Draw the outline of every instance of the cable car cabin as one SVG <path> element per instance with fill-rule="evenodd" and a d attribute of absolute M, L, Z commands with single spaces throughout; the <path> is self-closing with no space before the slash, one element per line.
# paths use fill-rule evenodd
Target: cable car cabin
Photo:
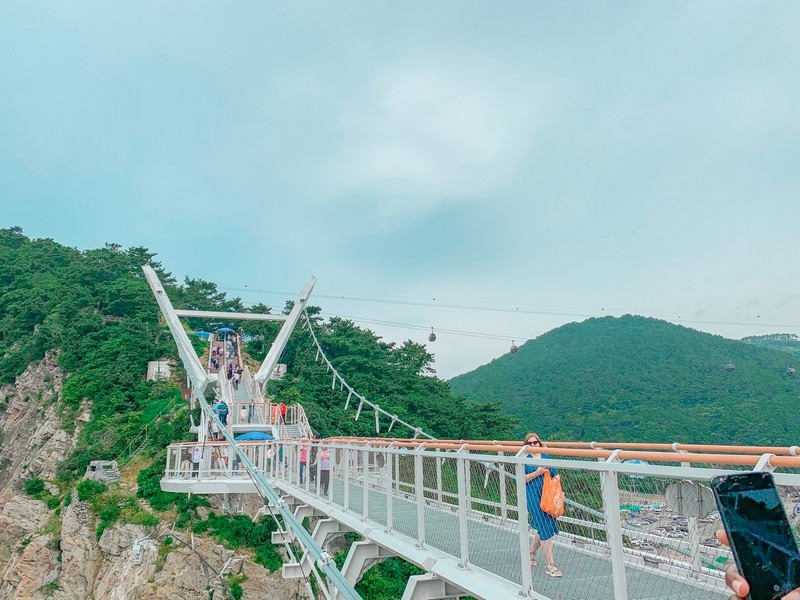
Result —
<path fill-rule="evenodd" d="M 796 369 L 788 366 L 786 374 L 789 376 L 792 376 L 796 374 Z"/>
<path fill-rule="evenodd" d="M 726 371 L 730 372 L 735 371 L 735 365 L 732 363 L 728 363 L 725 368 Z"/>
<path fill-rule="evenodd" d="M 512 340 L 512 344 L 510 350 L 510 351 L 512 354 L 516 354 L 519 350 L 519 348 Z"/>
<path fill-rule="evenodd" d="M 434 333 L 433 328 L 431 328 L 431 332 L 428 337 L 428 340 L 431 342 L 435 342 L 437 338 L 436 334 Z"/>

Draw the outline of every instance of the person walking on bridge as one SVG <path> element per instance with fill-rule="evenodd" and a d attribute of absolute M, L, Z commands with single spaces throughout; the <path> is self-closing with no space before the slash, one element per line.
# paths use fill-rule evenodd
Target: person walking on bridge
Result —
<path fill-rule="evenodd" d="M 306 469 L 308 457 L 308 445 L 304 444 L 300 446 L 299 455 L 299 481 L 301 485 L 304 483 L 304 477 Z"/>
<path fill-rule="evenodd" d="M 279 410 L 280 418 L 280 422 L 285 425 L 286 423 L 287 406 L 284 402 L 280 402 L 278 406 Z"/>
<path fill-rule="evenodd" d="M 537 552 L 540 546 L 547 564 L 544 572 L 551 577 L 562 577 L 562 573 L 554 563 L 553 550 L 553 538 L 558 532 L 558 526 L 555 518 L 542 510 L 541 505 L 544 481 L 544 473 L 548 471 L 551 477 L 557 477 L 558 469 L 545 467 L 537 467 L 525 464 L 526 502 L 531 526 L 535 531 L 532 545 L 530 549 L 530 566 L 537 566 Z M 528 433 L 524 439 L 525 449 L 532 458 L 550 458 L 549 454 L 543 454 L 541 449 L 546 448 L 536 433 Z"/>
<path fill-rule="evenodd" d="M 323 496 L 328 496 L 328 491 L 330 479 L 331 459 L 330 449 L 323 447 L 319 449 L 319 453 L 315 462 L 319 465 L 320 480 L 319 484 L 320 492 Z"/>

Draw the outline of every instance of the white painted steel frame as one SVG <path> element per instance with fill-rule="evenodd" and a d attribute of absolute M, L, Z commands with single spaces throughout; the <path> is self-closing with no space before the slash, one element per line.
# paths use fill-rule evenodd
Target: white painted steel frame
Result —
<path fill-rule="evenodd" d="M 255 320 L 256 321 L 286 321 L 287 315 L 266 313 L 248 313 L 198 310 L 175 309 L 177 316 L 187 318 L 227 319 L 235 321 Z"/>
<path fill-rule="evenodd" d="M 316 282 L 315 278 L 311 277 L 308 281 L 295 302 L 292 309 L 283 324 L 278 334 L 254 378 L 259 383 L 263 385 L 269 378 L 272 372 L 276 366 L 293 330 L 297 323 L 300 317 L 305 311 L 307 301 L 313 289 Z"/>
<path fill-rule="evenodd" d="M 185 331 L 154 270 L 145 264 L 142 268 L 175 340 L 188 375 L 194 385 L 194 396 L 199 402 L 206 419 L 213 420 L 247 471 L 260 495 L 272 505 L 277 506 L 286 524 L 290 527 L 293 533 L 314 559 L 336 589 L 339 595 L 346 600 L 362 600 L 359 595 L 336 567 L 331 556 L 320 547 L 289 508 L 286 503 L 269 484 L 266 480 L 262 470 L 257 469 L 238 445 L 231 434 L 211 408 L 205 399 L 205 394 L 215 382 L 204 370 Z M 313 277 L 304 290 L 307 296 L 313 287 Z M 295 322 L 300 315 L 295 315 Z"/>
<path fill-rule="evenodd" d="M 193 387 L 204 395 L 209 394 L 217 379 L 216 375 L 207 373 L 201 364 L 188 336 L 157 275 L 149 265 L 143 265 L 142 269 L 175 341 L 178 349 L 179 355 L 183 363 Z"/>

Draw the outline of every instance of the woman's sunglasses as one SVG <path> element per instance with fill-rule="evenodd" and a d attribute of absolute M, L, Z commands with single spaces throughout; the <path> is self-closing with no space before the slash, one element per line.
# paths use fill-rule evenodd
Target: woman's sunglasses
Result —
<path fill-rule="evenodd" d="M 527 442 L 527 445 L 540 446 L 541 446 L 541 442 L 537 440 L 531 440 Z"/>

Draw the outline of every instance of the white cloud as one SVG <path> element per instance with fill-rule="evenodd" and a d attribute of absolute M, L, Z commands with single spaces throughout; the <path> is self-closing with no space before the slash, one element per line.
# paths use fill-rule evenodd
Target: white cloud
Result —
<path fill-rule="evenodd" d="M 338 121 L 338 139 L 323 169 L 324 183 L 328 198 L 374 195 L 381 198 L 373 208 L 392 215 L 429 209 L 494 189 L 513 178 L 526 151 L 531 145 L 549 107 L 553 91 L 546 86 L 520 85 L 522 79 L 507 71 L 484 63 L 470 64 L 465 70 L 463 58 L 460 69 L 446 63 L 418 62 L 411 64 L 385 66 L 349 97 Z"/>

